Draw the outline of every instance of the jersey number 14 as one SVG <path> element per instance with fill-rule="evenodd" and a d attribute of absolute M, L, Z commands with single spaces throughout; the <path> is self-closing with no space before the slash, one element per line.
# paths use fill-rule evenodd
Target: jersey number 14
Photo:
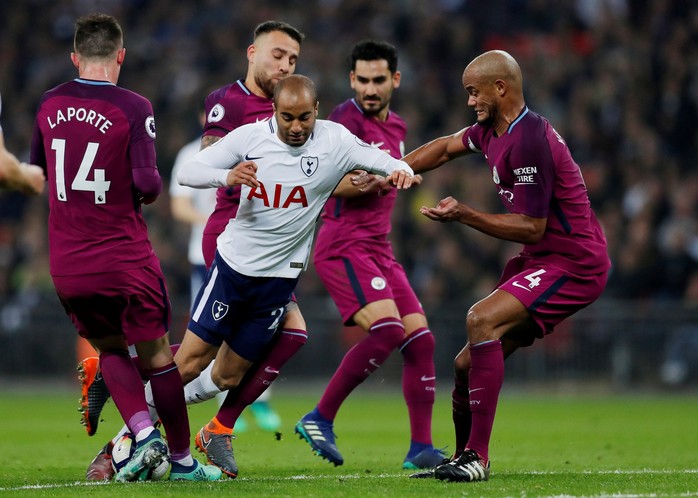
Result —
<path fill-rule="evenodd" d="M 88 142 L 86 150 L 77 173 L 70 186 L 71 190 L 94 192 L 94 200 L 95 204 L 106 204 L 106 194 L 110 187 L 110 181 L 105 180 L 105 169 L 92 169 L 93 164 L 100 144 L 93 142 Z M 65 155 L 66 143 L 65 139 L 53 139 L 51 147 L 56 153 L 56 167 L 55 176 L 57 195 L 58 200 L 64 202 L 68 201 L 65 183 Z M 87 180 L 91 170 L 93 173 L 93 180 Z"/>

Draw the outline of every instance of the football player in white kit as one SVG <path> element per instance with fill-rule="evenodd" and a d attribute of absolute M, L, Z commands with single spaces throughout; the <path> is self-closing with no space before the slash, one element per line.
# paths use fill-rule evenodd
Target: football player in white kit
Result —
<path fill-rule="evenodd" d="M 211 376 L 219 387 L 234 388 L 252 364 L 264 350 L 274 333 L 301 272 L 307 265 L 317 219 L 324 205 L 343 176 L 357 168 L 386 176 L 398 189 L 409 188 L 412 183 L 413 172 L 407 164 L 364 142 L 337 123 L 317 119 L 318 109 L 317 95 L 314 83 L 306 76 L 292 75 L 277 84 L 274 94 L 274 116 L 269 120 L 238 127 L 212 146 L 199 152 L 181 168 L 177 178 L 180 184 L 198 188 L 207 188 L 242 185 L 239 210 L 218 239 L 218 249 L 215 262 L 196 298 L 191 319 L 178 354 L 178 365 L 185 384 L 195 378 L 215 358 Z"/>

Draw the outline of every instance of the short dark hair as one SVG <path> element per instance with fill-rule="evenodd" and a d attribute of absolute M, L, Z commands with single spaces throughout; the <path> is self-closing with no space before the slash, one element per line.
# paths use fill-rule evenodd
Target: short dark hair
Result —
<path fill-rule="evenodd" d="M 374 60 L 387 60 L 389 71 L 394 74 L 397 70 L 398 60 L 398 53 L 396 47 L 385 41 L 375 41 L 370 39 L 366 39 L 359 42 L 354 46 L 351 55 L 351 71 L 355 70 L 357 60 L 371 61 Z"/>
<path fill-rule="evenodd" d="M 254 41 L 260 35 L 276 31 L 281 31 L 285 33 L 300 45 L 304 39 L 305 35 L 293 26 L 283 21 L 269 20 L 259 24 L 254 31 Z"/>
<path fill-rule="evenodd" d="M 277 104 L 279 95 L 288 87 L 289 92 L 290 91 L 300 92 L 302 90 L 306 91 L 309 95 L 314 104 L 318 102 L 316 86 L 312 80 L 306 76 L 298 74 L 294 74 L 285 77 L 280 80 L 274 88 L 273 101 L 276 106 Z"/>
<path fill-rule="evenodd" d="M 123 32 L 121 26 L 115 18 L 109 15 L 98 13 L 94 13 L 79 17 L 75 23 L 74 42 L 74 49 L 77 54 L 89 58 L 103 58 L 110 57 L 123 47 Z"/>

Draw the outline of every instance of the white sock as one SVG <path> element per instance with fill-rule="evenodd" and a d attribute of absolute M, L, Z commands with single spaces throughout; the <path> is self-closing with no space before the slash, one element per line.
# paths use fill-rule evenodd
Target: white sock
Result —
<path fill-rule="evenodd" d="M 221 391 L 215 384 L 212 379 L 211 374 L 215 359 L 200 374 L 197 378 L 185 385 L 184 390 L 185 400 L 187 405 L 200 403 L 207 400 L 211 399 L 221 392 Z"/>
<path fill-rule="evenodd" d="M 187 467 L 191 467 L 194 463 L 193 457 L 190 453 L 189 455 L 181 459 L 175 460 L 172 461 L 175 462 L 183 466 Z"/>
<path fill-rule="evenodd" d="M 135 438 L 136 442 L 140 442 L 146 438 L 155 430 L 154 427 L 150 426 L 139 431 L 135 436 Z"/>
<path fill-rule="evenodd" d="M 148 381 L 145 386 L 145 397 L 151 419 L 153 423 L 156 423 L 160 418 L 155 406 L 152 390 L 151 383 Z"/>

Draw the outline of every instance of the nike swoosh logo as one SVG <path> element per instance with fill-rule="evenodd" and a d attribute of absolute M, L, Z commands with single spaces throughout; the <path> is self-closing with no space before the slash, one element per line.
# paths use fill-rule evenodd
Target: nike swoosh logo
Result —
<path fill-rule="evenodd" d="M 435 380 L 436 377 L 434 376 L 428 377 L 423 375 L 421 378 L 421 381 L 425 382 L 433 380 Z"/>
<path fill-rule="evenodd" d="M 476 388 L 474 389 L 470 389 L 468 390 L 469 394 L 477 391 L 487 389 L 485 388 Z"/>
<path fill-rule="evenodd" d="M 369 361 L 370 364 L 375 367 L 378 368 L 381 366 L 374 358 L 371 358 Z"/>
<path fill-rule="evenodd" d="M 203 401 L 207 401 L 197 393 L 195 393 L 195 397 L 200 400 Z"/>
<path fill-rule="evenodd" d="M 247 161 L 252 161 L 258 159 L 260 159 L 264 156 L 252 157 L 248 155 L 250 154 L 246 154 L 244 158 Z"/>
<path fill-rule="evenodd" d="M 202 445 L 203 445 L 206 450 L 210 444 L 212 441 L 213 440 L 209 437 L 207 440 L 204 433 L 201 438 Z"/>
<path fill-rule="evenodd" d="M 279 372 L 279 370 L 277 370 L 267 366 L 268 367 L 265 367 L 264 371 L 271 374 L 278 374 Z"/>
<path fill-rule="evenodd" d="M 512 281 L 512 285 L 520 288 L 525 290 L 529 292 L 531 292 L 531 289 L 524 285 L 519 284 L 518 281 L 514 281 L 513 283 Z"/>

